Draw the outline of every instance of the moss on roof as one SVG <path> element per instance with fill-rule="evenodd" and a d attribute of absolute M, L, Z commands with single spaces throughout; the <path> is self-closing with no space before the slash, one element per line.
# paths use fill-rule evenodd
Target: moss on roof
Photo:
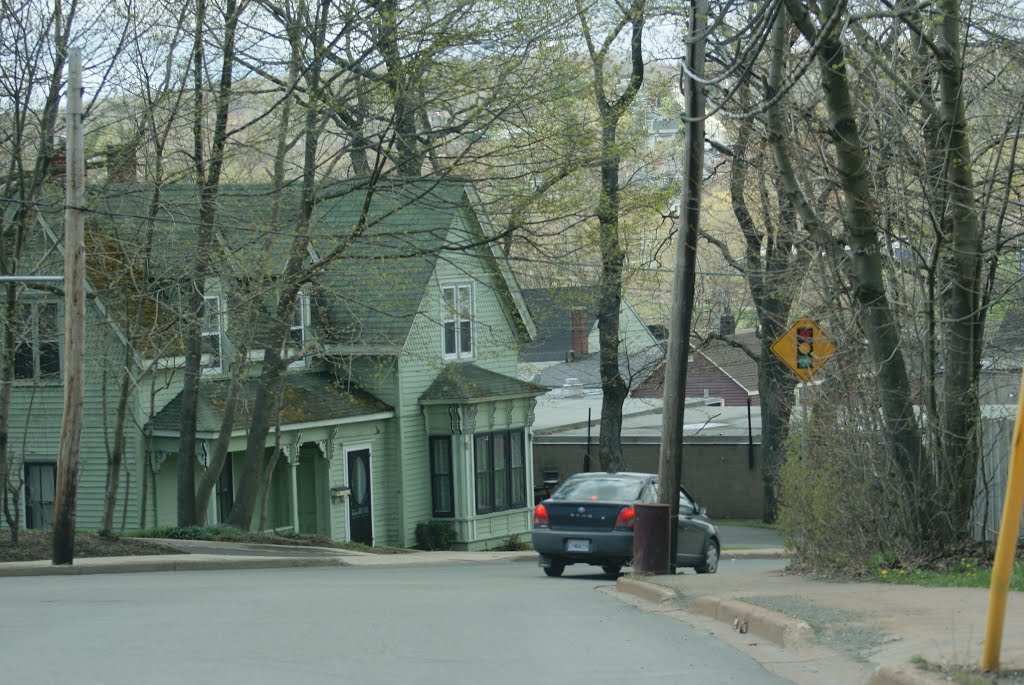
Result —
<path fill-rule="evenodd" d="M 345 387 L 327 374 L 303 373 L 288 374 L 282 393 L 281 424 L 287 425 L 345 419 L 392 411 L 391 407 L 364 390 L 354 386 Z M 230 379 L 205 379 L 200 382 L 197 412 L 197 433 L 217 433 L 223 419 Z M 154 431 L 176 431 L 180 429 L 182 399 L 180 393 L 150 421 L 149 428 Z M 248 424 L 250 408 L 254 402 L 257 384 L 255 380 L 244 381 L 236 408 L 234 430 L 244 429 Z"/>
<path fill-rule="evenodd" d="M 541 386 L 481 368 L 471 363 L 451 363 L 446 366 L 419 398 L 421 404 L 450 403 L 465 403 L 491 399 L 534 396 L 546 393 L 548 389 Z"/>

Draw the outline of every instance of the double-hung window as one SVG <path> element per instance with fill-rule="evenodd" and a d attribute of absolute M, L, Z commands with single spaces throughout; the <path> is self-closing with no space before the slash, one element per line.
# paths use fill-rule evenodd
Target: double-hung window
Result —
<path fill-rule="evenodd" d="M 58 317 L 58 304 L 54 302 L 20 302 L 17 309 L 18 319 L 16 331 L 14 375 L 16 379 L 29 380 L 44 380 L 59 379 L 61 375 L 60 344 Z"/>
<path fill-rule="evenodd" d="M 296 299 L 289 331 L 289 343 L 290 349 L 287 356 L 302 355 L 306 343 L 308 334 L 309 310 L 309 300 L 307 295 L 300 291 Z M 301 356 L 289 363 L 292 368 L 305 366 L 305 358 Z"/>
<path fill-rule="evenodd" d="M 31 529 L 48 530 L 52 528 L 55 502 L 56 468 L 56 462 L 27 462 L 25 466 L 25 484 L 26 528 Z"/>
<path fill-rule="evenodd" d="M 522 430 L 514 430 L 480 434 L 474 435 L 474 448 L 476 509 L 477 515 L 526 507 L 526 480 L 524 435 Z"/>
<path fill-rule="evenodd" d="M 221 304 L 221 298 L 217 295 L 205 295 L 204 300 L 202 323 L 202 352 L 205 358 L 204 371 L 210 373 L 220 372 L 222 368 L 222 340 L 223 314 Z"/>
<path fill-rule="evenodd" d="M 430 441 L 430 458 L 432 505 L 432 513 L 434 518 L 449 518 L 454 516 L 454 488 L 452 464 L 452 439 L 448 436 L 431 436 Z"/>
<path fill-rule="evenodd" d="M 454 285 L 442 287 L 443 309 L 443 351 L 445 359 L 472 358 L 474 350 L 472 314 L 473 314 L 473 289 L 471 285 Z"/>

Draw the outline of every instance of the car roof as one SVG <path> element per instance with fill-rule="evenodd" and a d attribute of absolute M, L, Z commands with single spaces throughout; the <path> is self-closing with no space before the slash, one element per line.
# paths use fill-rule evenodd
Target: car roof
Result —
<path fill-rule="evenodd" d="M 569 478 L 578 479 L 605 477 L 621 477 L 635 479 L 645 479 L 658 478 L 657 474 L 637 472 L 582 472 L 574 475 Z"/>

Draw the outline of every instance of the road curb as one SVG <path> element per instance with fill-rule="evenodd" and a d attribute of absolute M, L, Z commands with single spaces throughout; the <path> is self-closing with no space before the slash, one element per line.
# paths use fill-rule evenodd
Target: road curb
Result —
<path fill-rule="evenodd" d="M 690 610 L 731 625 L 741 633 L 749 632 L 771 641 L 783 647 L 791 647 L 804 641 L 812 635 L 814 631 L 809 624 L 801 620 L 739 600 L 723 599 L 712 596 L 704 596 L 696 599 L 690 606 Z"/>
<path fill-rule="evenodd" d="M 623 576 L 617 579 L 616 584 L 616 589 L 633 595 L 654 603 L 661 603 L 673 600 L 678 596 L 676 592 L 668 588 L 629 577 Z"/>
<path fill-rule="evenodd" d="M 721 560 L 729 560 L 742 559 L 746 560 L 755 559 L 781 559 L 788 558 L 789 555 L 784 548 L 765 548 L 761 549 L 722 550 L 720 557 Z"/>
<path fill-rule="evenodd" d="M 345 561 L 338 557 L 276 558 L 275 557 L 198 559 L 181 556 L 185 557 L 171 560 L 149 560 L 134 562 L 100 563 L 83 563 L 68 566 L 38 565 L 15 567 L 6 567 L 0 564 L 0 577 L 55 576 L 157 572 L 196 571 L 235 569 L 271 569 L 334 566 L 344 566 L 348 565 Z"/>
<path fill-rule="evenodd" d="M 783 647 L 791 647 L 804 641 L 814 633 L 813 629 L 804 621 L 742 601 L 711 596 L 699 597 L 690 604 L 689 610 L 731 625 L 740 632 L 749 632 L 771 641 Z M 620 577 L 616 584 L 617 589 L 656 603 L 661 603 L 677 598 L 678 594 L 669 588 L 634 578 Z"/>

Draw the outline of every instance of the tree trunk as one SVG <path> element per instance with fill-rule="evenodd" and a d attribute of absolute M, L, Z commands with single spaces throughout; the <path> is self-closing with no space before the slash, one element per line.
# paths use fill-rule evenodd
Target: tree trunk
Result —
<path fill-rule="evenodd" d="M 122 469 L 126 440 L 127 406 L 133 384 L 132 370 L 134 353 L 130 344 L 125 351 L 125 364 L 122 374 L 118 397 L 114 431 L 114 443 L 108 457 L 103 509 L 98 534 L 104 537 L 113 537 L 113 523 Z"/>
<path fill-rule="evenodd" d="M 375 38 L 386 67 L 384 81 L 391 99 L 395 152 L 395 167 L 398 175 L 413 177 L 421 175 L 425 156 L 419 141 L 419 132 L 416 119 L 418 105 L 416 89 L 411 85 L 414 81 L 408 72 L 412 67 L 403 60 L 399 38 L 399 19 L 401 12 L 398 0 L 380 0 L 376 3 L 377 15 L 377 32 Z"/>
<path fill-rule="evenodd" d="M 320 79 L 324 57 L 317 52 L 307 70 L 307 103 L 304 130 L 304 153 L 301 207 L 287 262 L 283 270 L 275 314 L 268 327 L 267 335 L 260 338 L 265 341 L 263 368 L 256 386 L 246 447 L 245 461 L 238 494 L 229 519 L 231 525 L 245 529 L 251 526 L 260 485 L 260 468 L 266 458 L 266 441 L 271 423 L 273 400 L 281 390 L 283 376 L 287 373 L 287 362 L 281 355 L 287 344 L 296 299 L 306 276 L 304 267 L 309 241 L 310 223 L 315 203 L 316 179 L 316 154 L 319 138 Z M 321 0 L 318 20 L 311 38 L 314 45 L 323 45 L 329 5 L 328 0 Z"/>
<path fill-rule="evenodd" d="M 599 236 L 602 268 L 601 273 L 597 319 L 599 335 L 599 360 L 602 394 L 601 425 L 598 458 L 601 469 L 605 471 L 622 470 L 625 466 L 621 448 L 622 407 L 628 392 L 628 387 L 621 375 L 619 354 L 622 275 L 624 256 L 619 237 L 619 166 L 621 161 L 616 142 L 617 121 L 605 123 L 602 133 L 601 195 L 598 207 Z"/>
<path fill-rule="evenodd" d="M 2 359 L 0 359 L 0 485 L 3 489 L 6 504 L 6 495 L 10 479 L 9 421 L 13 384 L 15 343 L 15 331 L 17 308 L 17 287 L 14 282 L 6 283 L 5 322 L 3 329 L 4 342 Z M 19 527 L 5 506 L 4 512 L 10 531 L 12 544 L 17 544 Z"/>
<path fill-rule="evenodd" d="M 624 256 L 619 233 L 619 171 L 621 156 L 617 141 L 618 126 L 624 113 L 634 100 L 644 80 L 642 40 L 645 17 L 644 0 L 635 0 L 627 7 L 619 7 L 623 13 L 622 23 L 599 47 L 594 43 L 586 8 L 577 0 L 576 9 L 588 49 L 593 73 L 592 82 L 596 104 L 600 115 L 601 134 L 600 193 L 596 212 L 601 263 L 598 310 L 599 361 L 602 390 L 601 424 L 598 458 L 602 470 L 617 470 L 624 466 L 621 443 L 622 407 L 629 389 L 620 372 L 619 363 L 619 318 L 621 303 Z M 610 45 L 624 26 L 631 26 L 630 59 L 631 69 L 627 85 L 618 98 L 610 102 L 605 95 L 605 62 Z"/>
<path fill-rule="evenodd" d="M 197 4 L 195 55 L 194 165 L 197 182 L 200 186 L 200 211 L 197 240 L 197 251 L 194 259 L 186 308 L 185 363 L 180 436 L 179 440 L 177 482 L 178 526 L 194 525 L 197 520 L 195 488 L 196 432 L 196 418 L 202 347 L 202 331 L 205 288 L 217 210 L 216 206 L 227 138 L 227 122 L 232 93 L 235 39 L 240 10 L 237 0 L 228 0 L 224 9 L 225 19 L 221 76 L 217 93 L 213 139 L 208 168 L 204 174 L 202 89 L 203 85 L 203 25 L 205 21 L 206 0 L 200 0 Z"/>
<path fill-rule="evenodd" d="M 884 287 L 879 239 L 864 149 L 861 140 L 848 80 L 846 51 L 839 32 L 842 22 L 819 38 L 805 7 L 797 0 L 785 0 L 789 14 L 808 41 L 820 40 L 821 77 L 840 182 L 844 198 L 844 219 L 852 252 L 854 298 L 865 312 L 864 327 L 875 367 L 874 371 L 881 398 L 883 422 L 894 462 L 900 475 L 911 528 L 911 538 L 915 543 L 928 544 L 932 534 L 926 502 L 921 494 L 932 481 L 932 471 L 924 453 L 914 408 L 909 379 L 900 344 L 900 328 L 892 313 Z M 839 10 L 834 0 L 829 0 L 824 8 L 826 17 Z"/>
<path fill-rule="evenodd" d="M 971 154 L 964 102 L 960 38 L 962 24 L 958 0 L 941 0 L 941 25 L 938 32 L 941 133 L 937 142 L 945 144 L 937 151 L 946 164 L 942 178 L 942 197 L 948 199 L 943 216 L 943 232 L 949 239 L 950 252 L 948 262 L 950 281 L 943 298 L 944 319 L 945 369 L 943 400 L 944 447 L 937 498 L 943 498 L 945 516 L 934 522 L 939 541 L 950 542 L 966 538 L 975 494 L 975 481 L 980 450 L 978 430 L 979 405 L 978 392 L 979 366 L 977 362 L 982 332 L 977 325 L 980 314 L 981 232 L 975 204 Z"/>
<path fill-rule="evenodd" d="M 273 416 L 272 408 L 276 406 L 276 393 L 280 392 L 281 378 L 287 369 L 278 349 L 272 349 L 269 341 L 264 353 L 263 371 L 255 382 L 255 394 L 252 405 L 243 468 L 234 505 L 228 518 L 229 525 L 245 530 L 251 527 L 260 488 L 260 471 L 266 460 L 266 442 Z M 284 340 L 289 330 L 286 323 L 282 335 L 280 322 L 275 322 L 268 341 Z M 263 487 L 271 486 L 268 481 Z M 284 318 L 287 323 L 291 318 Z"/>
<path fill-rule="evenodd" d="M 219 479 L 225 463 L 229 457 L 228 449 L 234 425 L 234 418 L 237 406 L 239 384 L 243 382 L 242 374 L 233 370 L 233 374 L 228 390 L 223 410 L 224 414 L 219 432 L 211 453 L 208 457 L 207 467 L 201 477 L 197 488 L 196 501 L 197 524 L 201 526 L 207 525 L 209 502 L 213 490 Z M 238 355 L 240 359 L 248 353 L 245 349 L 242 354 Z M 243 364 L 238 364 L 239 368 L 243 368 Z"/>

